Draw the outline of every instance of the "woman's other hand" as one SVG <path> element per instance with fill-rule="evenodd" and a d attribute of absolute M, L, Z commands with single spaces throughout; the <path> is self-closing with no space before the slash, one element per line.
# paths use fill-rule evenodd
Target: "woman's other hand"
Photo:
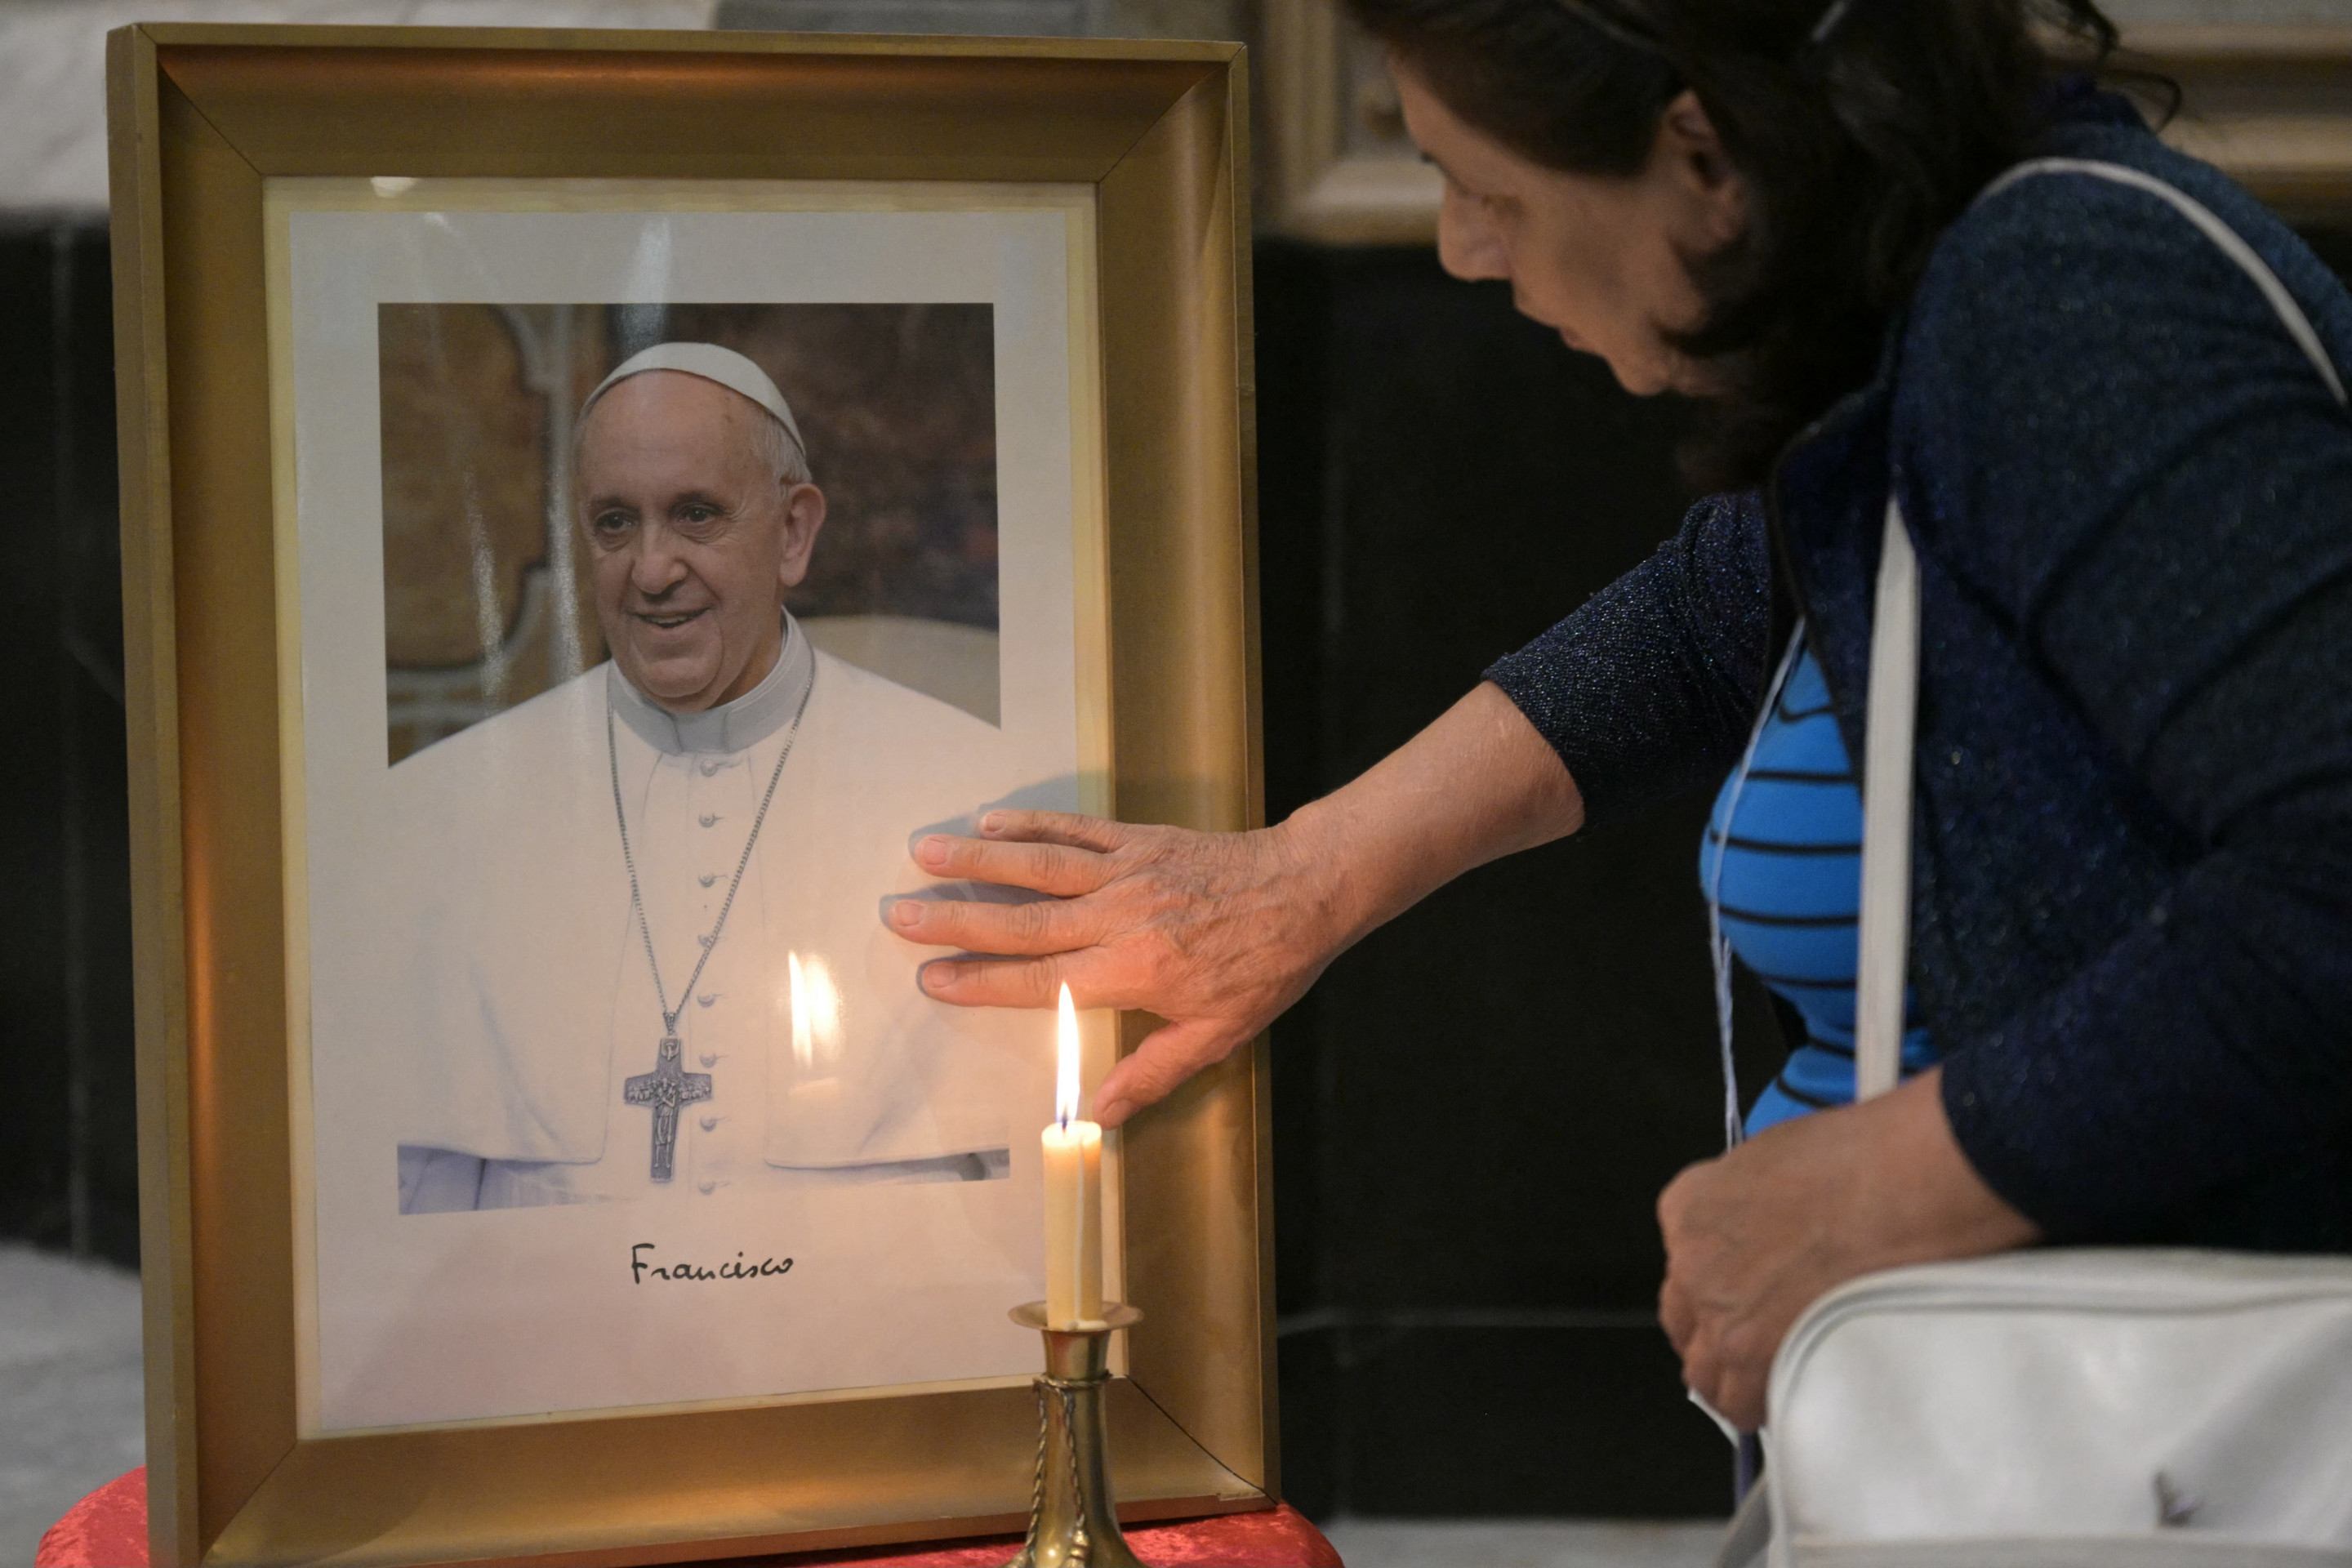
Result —
<path fill-rule="evenodd" d="M 1572 833 L 1582 821 L 1582 799 L 1559 757 L 1500 689 L 1482 683 L 1412 741 L 1353 782 L 1268 830 L 1217 834 L 1048 813 L 992 811 L 978 839 L 929 835 L 915 845 L 916 864 L 934 877 L 1003 884 L 1053 896 L 1025 904 L 902 899 L 889 910 L 890 927 L 910 942 L 1005 956 L 945 959 L 925 965 L 923 984 L 932 997 L 963 1005 L 1049 1006 L 1065 981 L 1081 1005 L 1145 1009 L 1168 1021 L 1107 1076 L 1095 1093 L 1095 1118 L 1112 1127 L 1256 1036 L 1351 942 L 1462 872 L 1490 859 Z"/>
<path fill-rule="evenodd" d="M 1859 1275 L 1908 1264 L 1975 1256 L 2027 1246 L 2038 1237 L 2034 1226 L 1982 1184 L 1954 1140 L 1940 1100 L 1940 1069 L 1934 1069 L 1867 1104 L 1817 1111 L 1770 1129 L 1718 1158 L 1689 1166 L 1664 1190 L 1657 1207 L 1668 1257 L 1660 1318 L 1683 1363 L 1685 1384 L 1741 1430 L 1755 1430 L 1766 1421 L 1767 1382 L 1774 1356 L 1794 1321 L 1822 1295 Z"/>
<path fill-rule="evenodd" d="M 938 999 L 965 1005 L 1049 1006 L 1065 981 L 1086 1005 L 1144 1008 L 1170 1020 L 1106 1077 L 1094 1097 L 1094 1119 L 1112 1127 L 1248 1042 L 1293 1003 L 1353 935 L 1339 906 L 1337 879 L 1297 842 L 1302 833 L 1290 825 L 1243 834 L 1128 825 L 1073 815 L 1006 810 L 988 814 L 979 839 L 931 835 L 915 845 L 916 862 L 932 876 L 1011 886 L 1055 896 L 1050 900 L 1013 904 L 904 900 L 890 910 L 892 927 L 912 942 L 1016 957 L 937 960 L 922 970 L 925 991 Z"/>

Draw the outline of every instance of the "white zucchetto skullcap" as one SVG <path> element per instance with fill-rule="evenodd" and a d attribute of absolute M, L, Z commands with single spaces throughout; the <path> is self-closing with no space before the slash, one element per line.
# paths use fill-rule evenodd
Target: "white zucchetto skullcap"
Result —
<path fill-rule="evenodd" d="M 606 391 L 623 380 L 650 371 L 669 370 L 696 375 L 731 390 L 761 407 L 781 424 L 805 464 L 809 456 L 791 409 L 772 380 L 752 361 L 737 352 L 708 342 L 674 342 L 653 345 L 632 356 L 611 372 L 584 400 L 579 415 L 582 422 Z"/>

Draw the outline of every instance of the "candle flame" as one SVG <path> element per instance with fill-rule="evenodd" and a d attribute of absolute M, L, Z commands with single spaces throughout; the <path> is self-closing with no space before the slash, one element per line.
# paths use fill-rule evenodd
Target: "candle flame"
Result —
<path fill-rule="evenodd" d="M 1079 1088 L 1079 1038 L 1075 1008 L 1068 985 L 1065 982 L 1060 987 L 1058 1009 L 1058 1065 L 1056 1089 L 1056 1118 L 1063 1129 L 1077 1118 Z"/>

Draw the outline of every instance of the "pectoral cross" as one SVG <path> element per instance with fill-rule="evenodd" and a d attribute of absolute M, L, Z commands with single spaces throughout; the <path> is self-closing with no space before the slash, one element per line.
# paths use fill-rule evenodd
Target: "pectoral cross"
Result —
<path fill-rule="evenodd" d="M 649 1106 L 653 1110 L 651 1177 L 656 1183 L 671 1181 L 680 1107 L 712 1098 L 712 1079 L 709 1074 L 685 1072 L 681 1067 L 682 1043 L 674 1036 L 667 1036 L 661 1040 L 656 1070 L 625 1079 L 625 1102 Z"/>

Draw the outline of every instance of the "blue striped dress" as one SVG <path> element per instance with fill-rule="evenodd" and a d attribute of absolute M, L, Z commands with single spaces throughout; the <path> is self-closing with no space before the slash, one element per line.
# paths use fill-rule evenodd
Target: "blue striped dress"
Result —
<path fill-rule="evenodd" d="M 1837 724 L 1821 668 L 1809 648 L 1801 655 L 1759 735 L 1733 820 L 1727 821 L 1735 781 L 1727 780 L 1716 802 L 1699 858 L 1702 889 L 1715 888 L 1717 857 L 1723 858 L 1720 891 L 1722 931 L 1738 959 L 1801 1015 L 1807 1035 L 1746 1117 L 1749 1134 L 1821 1107 L 1851 1102 L 1853 1097 L 1855 1002 L 1863 811 L 1855 772 Z M 1932 1065 L 1937 1057 L 1925 1030 L 1916 1025 L 1907 991 L 1902 1069 L 1907 1075 Z"/>

